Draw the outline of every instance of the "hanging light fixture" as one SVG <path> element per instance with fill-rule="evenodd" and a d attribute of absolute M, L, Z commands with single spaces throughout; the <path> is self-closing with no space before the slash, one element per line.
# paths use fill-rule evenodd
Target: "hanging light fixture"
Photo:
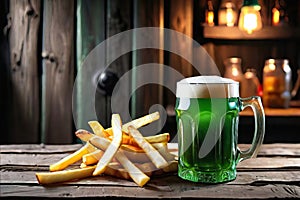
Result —
<path fill-rule="evenodd" d="M 249 34 L 253 33 L 253 31 L 256 31 L 261 29 L 262 27 L 262 21 L 260 13 L 260 9 L 261 9 L 260 5 L 259 5 L 257 0 L 244 0 L 243 4 L 239 18 L 239 24 L 238 22 L 239 29 L 245 31 Z"/>

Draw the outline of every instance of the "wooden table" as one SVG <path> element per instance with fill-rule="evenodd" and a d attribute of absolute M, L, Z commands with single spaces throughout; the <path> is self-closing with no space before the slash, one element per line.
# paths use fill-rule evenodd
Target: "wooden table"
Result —
<path fill-rule="evenodd" d="M 14 199 L 37 199 L 54 198 L 58 199 L 63 198 L 96 197 L 109 198 L 107 197 L 124 198 L 200 198 L 219 198 L 242 199 L 251 199 L 256 198 L 260 199 L 275 198 L 300 198 L 300 144 L 267 144 L 263 145 L 257 158 L 250 159 L 240 163 L 238 166 L 238 175 L 235 181 L 221 184 L 203 184 L 184 181 L 177 177 L 176 173 L 163 175 L 156 177 L 152 177 L 144 188 L 136 186 L 134 182 L 115 178 L 108 176 L 95 177 L 48 186 L 47 187 L 39 185 L 35 177 L 35 172 L 48 171 L 49 164 L 53 163 L 64 157 L 70 153 L 78 149 L 81 145 L 77 144 L 75 145 L 4 145 L 0 146 L 1 150 L 0 157 L 1 181 L 0 186 L 1 198 Z M 239 145 L 242 150 L 250 145 Z M 176 148 L 177 144 L 171 144 L 169 148 Z"/>

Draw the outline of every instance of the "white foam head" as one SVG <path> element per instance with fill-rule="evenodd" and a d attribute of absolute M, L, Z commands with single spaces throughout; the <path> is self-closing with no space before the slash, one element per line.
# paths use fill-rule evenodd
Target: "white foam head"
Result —
<path fill-rule="evenodd" d="M 191 77 L 183 79 L 177 83 L 176 93 L 176 97 L 193 98 L 222 98 L 239 97 L 239 83 L 231 79 L 225 78 L 218 76 L 194 76 L 196 77 Z"/>

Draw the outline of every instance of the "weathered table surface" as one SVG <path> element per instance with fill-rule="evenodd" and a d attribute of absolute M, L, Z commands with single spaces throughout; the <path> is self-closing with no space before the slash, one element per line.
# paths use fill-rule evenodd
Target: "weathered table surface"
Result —
<path fill-rule="evenodd" d="M 245 199 L 290 198 L 300 198 L 300 144 L 265 144 L 263 145 L 257 158 L 253 158 L 239 163 L 238 168 L 238 175 L 235 181 L 221 184 L 203 184 L 184 181 L 177 177 L 176 173 L 154 177 L 143 187 L 138 187 L 134 182 L 107 176 L 93 177 L 75 181 L 67 182 L 50 186 L 42 186 L 38 184 L 35 176 L 35 172 L 48 171 L 48 166 L 81 147 L 80 143 L 75 145 L 4 145 L 0 146 L 0 165 L 1 175 L 0 190 L 1 198 L 18 199 L 72 198 L 88 197 L 107 198 L 111 197 L 120 198 L 217 198 Z M 250 145 L 239 145 L 242 150 Z M 176 144 L 171 144 L 170 148 L 176 148 Z"/>

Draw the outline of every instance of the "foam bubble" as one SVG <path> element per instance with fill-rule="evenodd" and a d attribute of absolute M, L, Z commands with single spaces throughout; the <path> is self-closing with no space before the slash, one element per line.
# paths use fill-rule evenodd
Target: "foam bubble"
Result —
<path fill-rule="evenodd" d="M 231 79 L 225 78 L 218 76 L 194 76 L 196 77 L 191 77 L 183 79 L 177 83 L 176 93 L 176 97 L 193 98 L 221 98 L 238 97 L 239 95 L 239 83 Z"/>

